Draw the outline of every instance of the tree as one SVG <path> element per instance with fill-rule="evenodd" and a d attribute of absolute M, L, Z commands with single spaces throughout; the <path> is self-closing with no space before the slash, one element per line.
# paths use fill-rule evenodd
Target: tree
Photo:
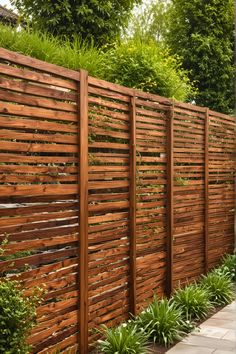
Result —
<path fill-rule="evenodd" d="M 71 39 L 74 35 L 78 35 L 83 39 L 93 40 L 96 45 L 102 45 L 114 41 L 120 33 L 121 29 L 127 24 L 130 14 L 134 4 L 138 3 L 142 0 L 53 0 L 11 0 L 12 5 L 16 7 L 24 20 L 28 20 L 33 27 L 40 30 L 45 31 L 57 36 L 65 36 Z"/>
<path fill-rule="evenodd" d="M 158 42 L 162 41 L 166 36 L 168 30 L 169 24 L 169 14 L 170 0 L 162 0 L 156 1 L 152 0 L 150 3 L 149 0 L 146 4 L 142 4 L 133 11 L 133 15 L 128 27 L 127 31 L 127 37 L 138 37 L 144 39 L 150 40 L 155 40 Z"/>
<path fill-rule="evenodd" d="M 234 75 L 233 56 L 233 44 L 234 40 L 233 36 L 234 30 L 233 25 L 234 9 L 233 0 L 173 0 L 173 4 L 171 8 L 171 13 L 170 26 L 167 35 L 167 40 L 172 52 L 182 57 L 184 68 L 190 71 L 190 79 L 196 81 L 197 87 L 199 92 L 196 98 L 196 103 L 202 105 L 211 107 L 213 109 L 227 113 L 232 113 L 234 106 L 234 96 L 233 79 Z"/>

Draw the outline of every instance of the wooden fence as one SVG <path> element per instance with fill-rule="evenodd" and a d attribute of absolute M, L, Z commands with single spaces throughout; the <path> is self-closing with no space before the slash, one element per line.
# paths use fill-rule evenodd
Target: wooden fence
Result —
<path fill-rule="evenodd" d="M 43 286 L 46 292 L 44 302 L 38 309 L 38 323 L 29 340 L 33 347 L 32 353 L 56 353 L 58 349 L 63 353 L 87 353 L 87 347 L 98 335 L 92 330 L 102 323 L 113 326 L 128 318 L 129 312 L 136 313 L 150 302 L 154 293 L 159 295 L 170 294 L 173 288 L 196 278 L 217 264 L 222 254 L 233 251 L 234 235 L 234 171 L 235 125 L 234 118 L 202 107 L 172 101 L 162 97 L 123 87 L 87 76 L 85 71 L 76 72 L 24 56 L 4 49 L 0 49 L 0 226 L 1 241 L 8 239 L 0 264 L 1 275 L 20 280 L 28 291 L 35 286 Z"/>

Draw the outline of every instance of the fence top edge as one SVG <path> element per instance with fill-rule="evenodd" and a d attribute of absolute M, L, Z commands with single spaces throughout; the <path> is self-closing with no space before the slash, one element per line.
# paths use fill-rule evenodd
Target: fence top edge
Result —
<path fill-rule="evenodd" d="M 219 112 L 209 109 L 209 115 L 212 116 L 218 117 L 221 118 L 230 118 L 230 120 L 234 121 L 236 117 L 236 115 L 235 114 L 231 115 L 228 115 L 224 113 Z"/>
<path fill-rule="evenodd" d="M 176 101 L 174 99 L 168 98 L 155 94 L 142 91 L 137 89 L 131 88 L 126 87 L 118 84 L 109 82 L 101 79 L 90 76 L 88 76 L 88 84 L 97 87 L 124 94 L 128 96 L 134 96 L 140 99 L 144 99 L 157 102 L 164 105 L 172 107 L 176 107 L 186 109 L 193 111 L 202 112 L 206 112 L 207 107 L 199 106 L 188 103 Z M 87 72 L 82 69 L 77 71 L 44 61 L 28 56 L 0 47 L 0 59 L 6 60 L 17 64 L 24 65 L 28 67 L 36 69 L 42 72 L 45 72 L 60 76 L 66 79 L 70 79 L 74 81 L 80 81 L 80 71 Z M 223 113 L 208 109 L 209 114 L 215 116 L 228 118 L 227 117 L 233 118 L 234 117 Z"/>
<path fill-rule="evenodd" d="M 11 51 L 4 48 L 0 47 L 0 59 L 6 60 L 14 63 L 22 65 L 39 70 L 43 73 L 49 73 L 53 74 L 57 76 L 60 76 L 66 79 L 70 79 L 75 81 L 79 81 L 80 79 L 80 72 L 76 71 L 44 61 L 21 54 L 20 53 Z"/>
<path fill-rule="evenodd" d="M 89 84 L 98 87 L 128 95 L 129 96 L 134 96 L 139 99 L 147 99 L 153 101 L 158 101 L 158 103 L 160 103 L 168 105 L 168 106 L 172 104 L 172 100 L 156 94 L 146 92 L 136 89 L 127 87 L 114 83 L 108 82 L 108 81 L 89 76 Z"/>

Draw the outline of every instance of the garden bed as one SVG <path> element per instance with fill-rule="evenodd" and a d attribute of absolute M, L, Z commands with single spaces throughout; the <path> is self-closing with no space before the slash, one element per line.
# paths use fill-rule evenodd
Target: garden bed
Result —
<path fill-rule="evenodd" d="M 169 300 L 165 299 L 158 300 L 155 296 L 152 303 L 136 317 L 126 323 L 121 324 L 119 327 L 111 329 L 105 327 L 100 331 L 103 336 L 103 340 L 98 341 L 98 348 L 96 353 L 104 353 L 109 354 L 116 353 L 129 354 L 133 353 L 140 354 L 150 353 L 157 354 L 162 354 L 168 351 L 186 336 L 201 325 L 205 321 L 223 308 L 235 298 L 235 267 L 236 255 L 229 255 L 224 258 L 221 266 L 213 270 L 206 275 L 202 277 L 198 283 L 188 285 L 184 288 L 177 289 Z"/>

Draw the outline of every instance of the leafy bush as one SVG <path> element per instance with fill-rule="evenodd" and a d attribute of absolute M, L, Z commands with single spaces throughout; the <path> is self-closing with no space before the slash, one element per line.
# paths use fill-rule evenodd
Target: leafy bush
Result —
<path fill-rule="evenodd" d="M 201 319 L 207 316 L 213 307 L 209 299 L 209 294 L 207 290 L 200 287 L 196 284 L 191 284 L 182 289 L 177 289 L 173 296 L 172 300 L 176 305 L 176 306 L 182 310 L 185 319 L 191 321 L 195 319 Z"/>
<path fill-rule="evenodd" d="M 132 40 L 129 40 L 117 45 L 105 54 L 106 62 L 105 79 L 126 86 L 138 89 L 183 101 L 187 99 L 192 93 L 192 88 L 185 72 L 181 69 L 177 59 L 174 57 L 169 55 L 168 51 L 164 49 L 155 42 L 143 42 L 137 38 Z"/>
<path fill-rule="evenodd" d="M 0 353 L 9 354 L 25 354 L 29 353 L 30 348 L 26 341 L 30 331 L 36 322 L 36 307 L 39 301 L 39 294 L 35 293 L 29 297 L 24 296 L 22 290 L 19 286 L 18 282 L 8 280 L 0 282 Z"/>
<path fill-rule="evenodd" d="M 233 299 L 233 285 L 230 279 L 226 276 L 222 274 L 217 274 L 217 272 L 213 271 L 212 272 L 202 277 L 201 284 L 204 290 L 205 288 L 209 293 L 209 297 L 212 304 L 217 306 L 220 305 L 224 305 L 230 303 Z"/>
<path fill-rule="evenodd" d="M 229 277 L 229 279 L 233 280 L 234 282 L 236 279 L 236 255 L 234 254 L 228 254 L 222 257 L 222 265 L 215 269 L 214 271 L 218 274 Z"/>
<path fill-rule="evenodd" d="M 147 333 L 149 338 L 158 343 L 167 346 L 171 344 L 176 340 L 180 340 L 185 333 L 183 329 L 183 325 L 182 314 L 181 310 L 177 308 L 175 304 L 170 302 L 166 299 L 162 299 L 159 301 L 154 297 L 154 301 L 150 304 L 148 308 L 141 313 L 136 319 L 136 322 L 139 328 L 141 328 Z"/>
<path fill-rule="evenodd" d="M 127 324 L 125 323 L 115 328 L 108 328 L 104 325 L 101 332 L 105 338 L 104 340 L 98 340 L 98 344 L 99 348 L 102 353 L 111 354 L 117 353 L 122 354 L 144 354 L 148 353 L 147 343 L 148 339 L 147 335 L 143 331 L 139 330 L 135 324 L 131 322 Z"/>

